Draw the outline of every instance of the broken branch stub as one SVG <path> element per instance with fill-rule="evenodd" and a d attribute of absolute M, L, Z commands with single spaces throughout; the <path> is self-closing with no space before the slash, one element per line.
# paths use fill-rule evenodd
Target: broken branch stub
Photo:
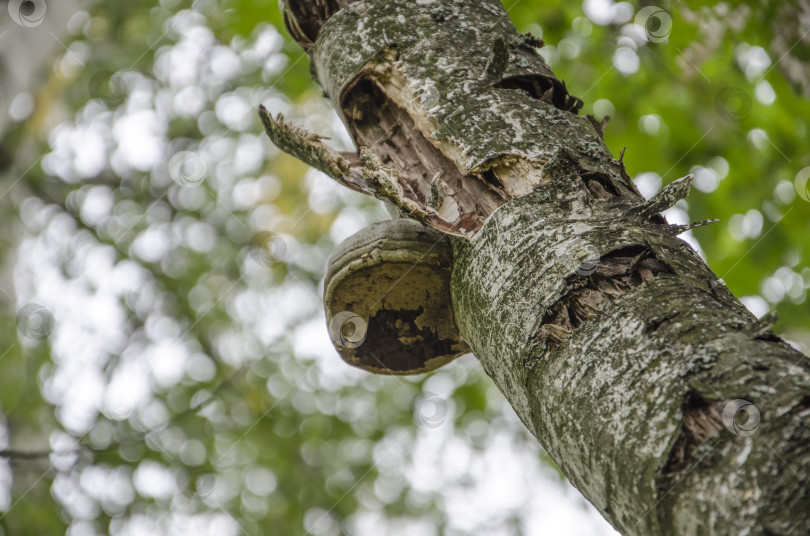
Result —
<path fill-rule="evenodd" d="M 464 229 L 460 229 L 443 218 L 440 213 L 431 207 L 423 205 L 405 195 L 402 178 L 396 170 L 383 164 L 376 155 L 361 145 L 359 153 L 340 153 L 330 148 L 321 142 L 322 137 L 287 122 L 280 113 L 275 117 L 263 106 L 259 106 L 259 115 L 269 138 L 282 150 L 314 168 L 328 175 L 346 187 L 358 192 L 373 196 L 397 207 L 401 212 L 434 228 L 451 235 L 466 236 Z"/>
<path fill-rule="evenodd" d="M 544 43 L 531 35 L 520 35 L 497 0 L 460 0 L 456 3 L 385 0 L 354 2 L 347 0 L 282 0 L 285 22 L 294 38 L 308 51 L 312 73 L 336 107 L 357 147 L 376 157 L 380 164 L 376 174 L 363 173 L 353 161 L 348 169 L 330 166 L 331 175 L 346 185 L 392 203 L 410 217 L 450 235 L 472 238 L 491 214 L 504 203 L 527 194 L 540 182 L 542 165 L 561 147 L 572 147 L 587 165 L 611 157 L 594 127 L 584 118 L 576 115 L 583 102 L 569 93 L 564 82 L 556 77 L 535 49 Z M 297 132 L 296 143 L 306 147 L 281 147 L 297 157 L 322 154 L 319 142 Z M 269 123 L 268 135 L 278 134 L 277 121 Z M 621 179 L 616 162 L 605 169 Z"/>
<path fill-rule="evenodd" d="M 340 244 L 330 257 L 324 284 L 324 300 L 329 331 L 335 347 L 346 363 L 370 372 L 395 375 L 416 374 L 431 371 L 470 351 L 457 330 L 450 295 L 450 277 L 452 266 L 452 249 L 446 236 L 415 221 L 404 219 L 381 221 L 357 233 Z"/>
<path fill-rule="evenodd" d="M 627 211 L 626 215 L 638 217 L 644 219 L 649 218 L 673 206 L 680 200 L 685 198 L 689 194 L 693 180 L 694 175 L 690 174 L 672 182 L 666 186 L 649 200 Z"/>

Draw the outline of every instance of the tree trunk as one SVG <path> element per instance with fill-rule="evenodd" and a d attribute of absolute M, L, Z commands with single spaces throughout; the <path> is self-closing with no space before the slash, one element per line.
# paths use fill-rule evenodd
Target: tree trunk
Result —
<path fill-rule="evenodd" d="M 338 110 L 361 151 L 359 155 L 334 153 L 311 135 L 264 115 L 269 134 L 278 145 L 351 187 L 391 202 L 406 214 L 453 237 L 452 301 L 459 332 L 523 421 L 570 480 L 624 535 L 796 535 L 810 532 L 810 492 L 807 487 L 810 454 L 810 370 L 806 357 L 771 333 L 772 315 L 757 321 L 678 235 L 689 226 L 668 226 L 660 213 L 688 193 L 690 177 L 677 181 L 647 202 L 639 195 L 621 162 L 612 156 L 601 139 L 602 122 L 576 115 L 582 101 L 570 95 L 536 52 L 542 41 L 518 33 L 497 0 L 286 0 L 285 20 L 292 35 L 309 51 L 313 73 Z"/>

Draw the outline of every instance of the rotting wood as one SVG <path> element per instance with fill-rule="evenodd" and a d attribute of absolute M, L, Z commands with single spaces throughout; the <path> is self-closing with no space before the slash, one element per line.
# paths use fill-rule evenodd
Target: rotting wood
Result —
<path fill-rule="evenodd" d="M 348 126 L 373 116 L 391 126 L 378 143 L 366 135 L 375 125 L 353 129 L 357 141 L 364 138 L 358 173 L 371 193 L 400 207 L 405 214 L 453 236 L 452 303 L 460 334 L 523 421 L 573 484 L 624 535 L 799 535 L 810 532 L 810 367 L 805 357 L 769 331 L 771 320 L 756 320 L 687 244 L 673 236 L 690 226 L 668 226 L 659 213 L 688 193 L 688 177 L 646 202 L 634 187 L 621 158 L 615 159 L 602 141 L 600 125 L 576 114 L 578 102 L 510 22 L 501 4 L 493 0 L 368 0 L 343 7 L 320 0 L 287 0 L 286 18 L 303 17 L 294 35 L 309 52 L 315 76 Z M 741 399 L 757 414 L 756 428 L 750 433 L 735 422 Z M 468 199 L 456 198 L 450 187 L 469 180 L 484 187 Z M 447 194 L 457 202 L 457 211 L 444 204 Z M 388 107 L 386 112 L 367 108 L 373 103 Z M 503 43 L 510 53 L 504 66 Z"/>

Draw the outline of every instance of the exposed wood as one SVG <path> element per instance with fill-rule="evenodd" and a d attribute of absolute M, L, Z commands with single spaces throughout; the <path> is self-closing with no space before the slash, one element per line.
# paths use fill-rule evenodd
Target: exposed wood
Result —
<path fill-rule="evenodd" d="M 536 53 L 538 41 L 518 33 L 496 0 L 368 0 L 325 14 L 323 23 L 309 24 L 308 47 L 314 73 L 361 147 L 365 188 L 453 238 L 452 304 L 459 332 L 529 430 L 535 435 L 568 478 L 624 535 L 782 535 L 810 533 L 810 368 L 807 358 L 774 335 L 740 303 L 688 245 L 674 236 L 690 226 L 669 226 L 659 213 L 689 193 L 690 177 L 677 181 L 647 202 L 638 194 L 622 162 L 612 156 L 601 138 L 601 124 L 575 114 L 581 105 Z M 303 0 L 286 16 L 316 12 L 314 0 Z"/>

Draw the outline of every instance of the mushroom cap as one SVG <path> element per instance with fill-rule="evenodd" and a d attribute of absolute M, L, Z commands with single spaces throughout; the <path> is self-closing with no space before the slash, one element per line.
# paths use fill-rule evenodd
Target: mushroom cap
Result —
<path fill-rule="evenodd" d="M 450 292 L 450 282 L 452 266 L 452 249 L 446 236 L 413 220 L 395 219 L 376 223 L 362 230 L 341 243 L 330 256 L 324 286 L 324 301 L 330 336 L 341 357 L 349 364 L 374 373 L 399 375 L 423 373 L 433 370 L 470 351 L 456 328 Z"/>

